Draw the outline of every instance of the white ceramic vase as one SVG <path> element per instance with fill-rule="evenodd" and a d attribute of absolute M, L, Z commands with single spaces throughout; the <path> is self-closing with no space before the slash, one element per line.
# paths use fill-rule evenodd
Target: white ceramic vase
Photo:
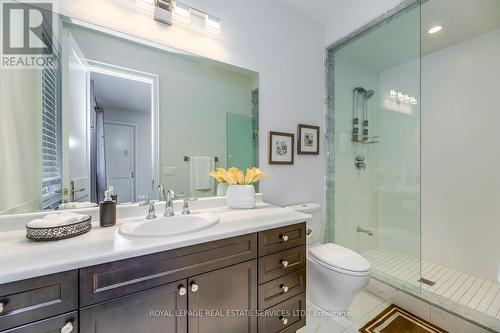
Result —
<path fill-rule="evenodd" d="M 230 185 L 227 191 L 226 196 L 226 200 L 227 204 L 230 208 L 237 209 L 251 209 L 255 208 L 256 197 L 255 193 L 255 189 L 253 185 Z"/>

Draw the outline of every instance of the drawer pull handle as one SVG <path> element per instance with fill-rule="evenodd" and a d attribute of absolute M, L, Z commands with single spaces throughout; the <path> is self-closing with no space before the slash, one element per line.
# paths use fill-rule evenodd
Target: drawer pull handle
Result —
<path fill-rule="evenodd" d="M 288 261 L 284 260 L 281 260 L 282 267 L 284 268 L 288 267 L 288 263 L 289 265 Z"/>
<path fill-rule="evenodd" d="M 70 321 L 69 321 L 60 329 L 60 333 L 69 333 L 73 332 L 73 323 Z"/>
<path fill-rule="evenodd" d="M 283 290 L 283 293 L 287 293 L 289 291 L 289 287 L 285 285 L 281 285 L 281 289 Z"/>
<path fill-rule="evenodd" d="M 283 325 L 287 325 L 288 323 L 288 319 L 283 316 L 280 316 L 279 318 L 283 324 Z"/>
<path fill-rule="evenodd" d="M 3 313 L 5 304 L 2 302 L 0 302 L 0 314 Z"/>
<path fill-rule="evenodd" d="M 287 242 L 289 239 L 290 238 L 286 235 L 281 235 L 280 238 L 281 238 L 283 242 Z"/>
<path fill-rule="evenodd" d="M 178 292 L 180 296 L 182 296 L 186 295 L 187 291 L 187 290 L 184 286 L 180 286 Z"/>
<path fill-rule="evenodd" d="M 198 291 L 199 290 L 199 286 L 195 283 L 192 283 L 191 286 L 191 290 L 193 293 Z"/>

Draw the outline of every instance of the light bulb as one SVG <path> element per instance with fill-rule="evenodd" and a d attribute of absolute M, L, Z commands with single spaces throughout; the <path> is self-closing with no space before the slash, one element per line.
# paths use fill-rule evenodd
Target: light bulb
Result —
<path fill-rule="evenodd" d="M 428 30 L 428 34 L 434 34 L 442 30 L 443 28 L 443 26 L 439 25 L 433 27 Z"/>
<path fill-rule="evenodd" d="M 210 15 L 206 14 L 205 25 L 205 31 L 218 35 L 222 34 L 221 33 L 221 19 L 217 17 Z"/>
<path fill-rule="evenodd" d="M 176 1 L 174 6 L 173 9 L 173 19 L 180 22 L 187 24 L 190 24 L 191 20 L 191 8 L 185 4 L 184 4 L 180 2 Z"/>

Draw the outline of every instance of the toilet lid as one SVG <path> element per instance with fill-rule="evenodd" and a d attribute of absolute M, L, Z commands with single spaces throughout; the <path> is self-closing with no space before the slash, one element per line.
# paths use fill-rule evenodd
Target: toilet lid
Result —
<path fill-rule="evenodd" d="M 356 252 L 336 244 L 328 243 L 310 249 L 309 252 L 311 256 L 329 266 L 347 271 L 358 272 L 366 272 L 370 270 L 370 263 L 366 258 Z"/>

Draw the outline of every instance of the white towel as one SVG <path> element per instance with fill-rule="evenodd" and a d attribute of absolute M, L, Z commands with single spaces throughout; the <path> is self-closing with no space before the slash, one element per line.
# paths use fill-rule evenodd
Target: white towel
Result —
<path fill-rule="evenodd" d="M 86 215 L 69 212 L 64 212 L 60 214 L 52 213 L 47 215 L 42 218 L 31 220 L 27 225 L 27 227 L 34 228 L 46 228 L 63 226 L 76 223 L 81 222 L 90 218 L 90 216 Z"/>
<path fill-rule="evenodd" d="M 59 209 L 71 209 L 88 208 L 95 207 L 99 206 L 95 203 L 87 202 L 69 202 L 65 203 L 61 203 L 59 206 Z"/>
<path fill-rule="evenodd" d="M 204 192 L 214 191 L 214 182 L 213 178 L 209 176 L 209 173 L 215 170 L 215 158 L 206 156 L 194 156 L 190 158 L 190 190 L 192 195 L 199 191 Z"/>

